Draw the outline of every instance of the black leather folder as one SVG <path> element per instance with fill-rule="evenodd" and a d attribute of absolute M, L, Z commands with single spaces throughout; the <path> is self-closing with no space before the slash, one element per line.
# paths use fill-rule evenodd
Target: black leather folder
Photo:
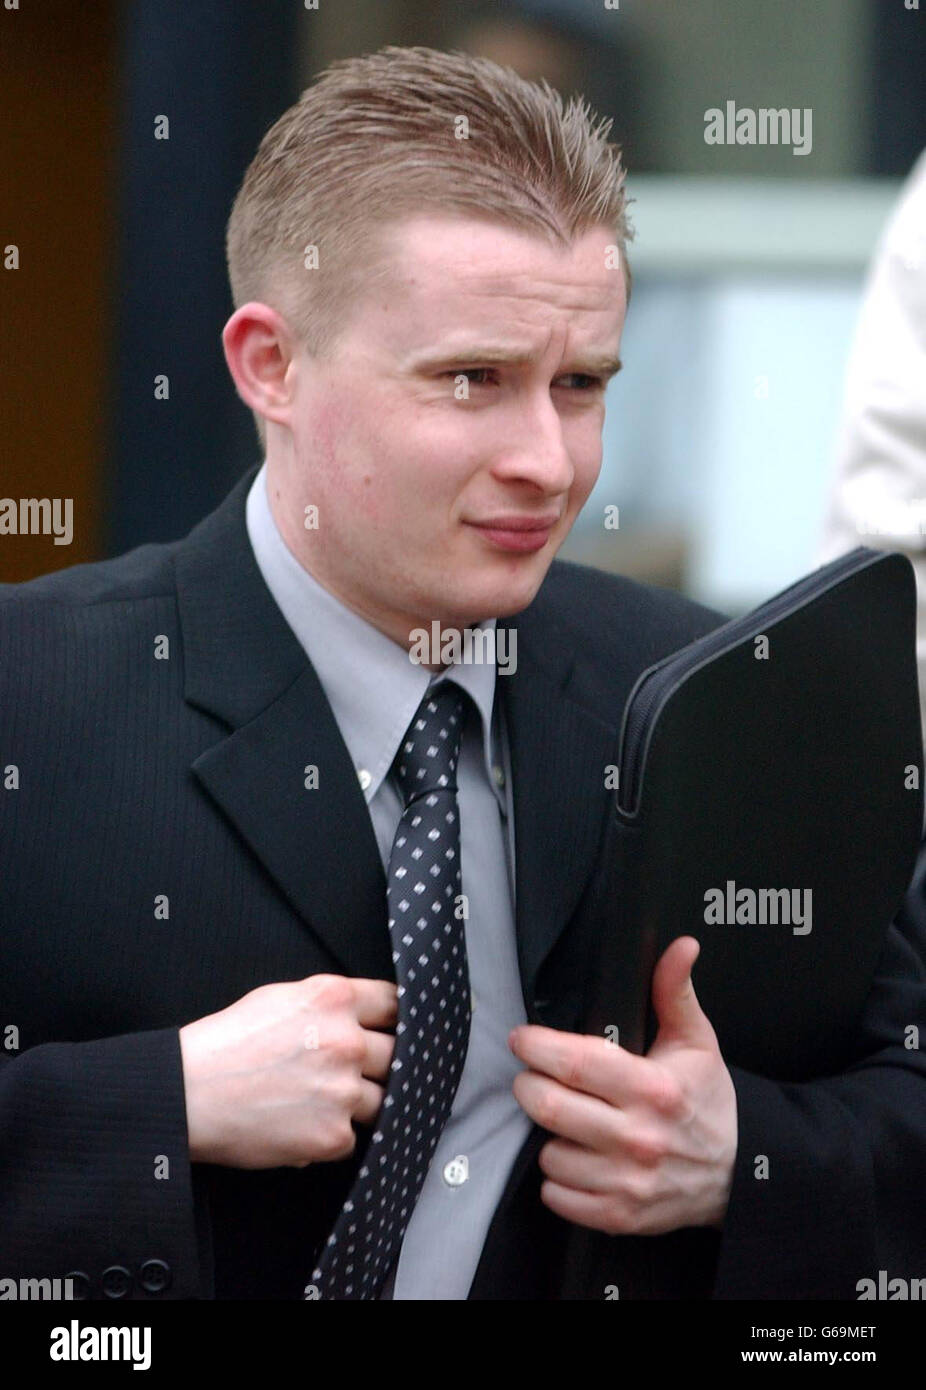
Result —
<path fill-rule="evenodd" d="M 673 938 L 692 934 L 702 945 L 693 978 L 700 1003 L 715 1029 L 726 1061 L 776 1080 L 802 1080 L 839 1071 L 853 1058 L 856 1022 L 871 986 L 883 940 L 913 873 L 923 825 L 923 756 L 915 651 L 916 593 L 912 567 L 905 556 L 859 548 L 797 582 L 750 614 L 727 623 L 644 672 L 624 710 L 617 791 L 609 833 L 615 868 L 597 958 L 591 962 L 587 1032 L 603 1033 L 638 1054 L 647 1051 L 657 1031 L 649 997 L 653 966 Z"/>

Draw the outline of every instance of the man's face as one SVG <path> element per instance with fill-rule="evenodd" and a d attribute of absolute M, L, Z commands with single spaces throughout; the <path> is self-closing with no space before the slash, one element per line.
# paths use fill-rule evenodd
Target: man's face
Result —
<path fill-rule="evenodd" d="M 356 305 L 329 355 L 319 360 L 300 354 L 293 359 L 292 459 L 268 461 L 270 501 L 289 547 L 312 574 L 343 601 L 405 647 L 414 627 L 465 627 L 520 611 L 531 601 L 599 475 L 606 380 L 617 362 L 626 304 L 622 270 L 609 267 L 613 234 L 603 227 L 586 232 L 565 251 L 519 231 L 483 222 L 420 216 L 389 228 L 391 276 Z M 318 529 L 304 529 L 304 506 L 318 506 Z"/>

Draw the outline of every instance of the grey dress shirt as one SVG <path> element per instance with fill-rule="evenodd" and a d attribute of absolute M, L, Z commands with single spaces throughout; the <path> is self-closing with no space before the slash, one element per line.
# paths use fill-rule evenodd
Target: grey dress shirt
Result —
<path fill-rule="evenodd" d="M 446 673 L 470 694 L 475 705 L 467 714 L 458 769 L 462 883 L 469 913 L 465 928 L 473 1006 L 470 1039 L 464 1068 L 452 1109 L 382 1297 L 400 1299 L 466 1299 L 490 1223 L 531 1122 L 512 1096 L 512 1081 L 522 1066 L 507 1047 L 508 1031 L 526 1020 L 518 966 L 514 920 L 514 838 L 510 762 L 500 703 L 495 700 L 495 661 L 447 667 Z M 266 493 L 266 461 L 256 476 L 247 498 L 247 530 L 259 569 L 283 615 L 316 670 L 357 773 L 386 870 L 403 804 L 389 772 L 400 742 L 429 684 L 444 677 L 410 661 L 407 651 L 337 599 L 298 563 L 279 533 Z M 494 618 L 479 625 L 495 627 Z"/>

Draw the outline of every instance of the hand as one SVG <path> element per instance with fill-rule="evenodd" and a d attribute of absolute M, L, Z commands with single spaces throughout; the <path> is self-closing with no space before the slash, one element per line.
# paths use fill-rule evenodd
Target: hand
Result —
<path fill-rule="evenodd" d="M 179 1029 L 191 1160 L 248 1169 L 288 1166 L 301 1168 L 312 1162 L 337 1160 L 348 1156 L 357 1145 L 352 1120 L 371 1124 L 380 1110 L 390 1067 L 395 1036 L 374 1030 L 396 1026 L 398 989 L 392 982 L 318 974 L 299 981 L 269 984 L 252 991 L 223 1010 L 195 1021 Z"/>
<path fill-rule="evenodd" d="M 530 1069 L 517 1075 L 512 1089 L 520 1105 L 537 1124 L 557 1135 L 542 1148 L 538 1161 L 546 1177 L 540 1192 L 545 1205 L 566 1220 L 610 1234 L 657 1234 L 688 1226 L 721 1226 L 726 1212 L 737 1146 L 736 1094 L 713 1029 L 695 996 L 690 973 L 701 947 L 693 937 L 675 939 L 660 959 L 653 974 L 652 997 L 659 1028 L 651 1050 L 642 1058 L 601 1037 L 568 1033 L 531 1024 L 512 1030 L 508 1046 Z"/>

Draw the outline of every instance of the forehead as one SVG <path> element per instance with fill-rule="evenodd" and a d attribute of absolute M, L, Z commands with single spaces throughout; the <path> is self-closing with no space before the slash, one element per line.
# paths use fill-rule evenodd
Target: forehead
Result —
<path fill-rule="evenodd" d="M 420 216 L 387 225 L 379 240 L 391 304 L 435 311 L 441 307 L 457 313 L 466 305 L 486 309 L 494 305 L 499 313 L 551 309 L 577 315 L 613 315 L 625 308 L 625 289 L 612 230 L 600 225 L 581 233 L 565 246 L 509 226 L 476 218 Z"/>

